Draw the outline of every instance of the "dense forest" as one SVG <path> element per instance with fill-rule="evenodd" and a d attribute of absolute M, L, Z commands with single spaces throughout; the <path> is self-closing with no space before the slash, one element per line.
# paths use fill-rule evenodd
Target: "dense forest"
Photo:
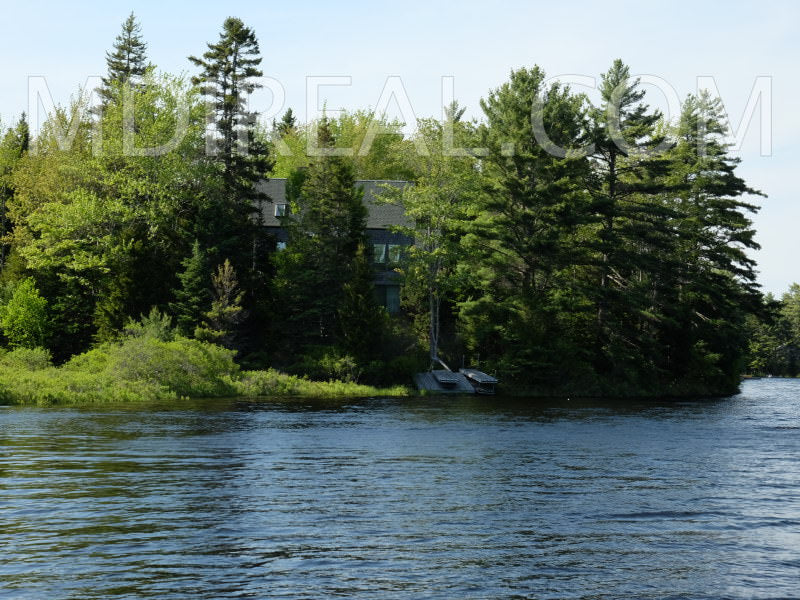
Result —
<path fill-rule="evenodd" d="M 83 95 L 56 112 L 33 139 L 24 117 L 2 128 L 0 144 L 0 326 L 7 349 L 33 349 L 58 364 L 72 364 L 147 333 L 188 352 L 227 347 L 241 368 L 277 370 L 318 380 L 337 379 L 375 384 L 408 383 L 412 373 L 429 367 L 429 343 L 448 363 L 478 365 L 515 391 L 542 394 L 641 395 L 720 394 L 735 390 L 744 371 L 799 370 L 785 349 L 800 335 L 798 290 L 782 306 L 759 292 L 750 251 L 758 248 L 749 216 L 757 209 L 747 198 L 759 194 L 736 175 L 737 160 L 724 143 L 725 126 L 721 102 L 704 92 L 687 97 L 673 122 L 645 103 L 644 90 L 619 59 L 601 76 L 600 103 L 548 79 L 541 67 L 520 68 L 481 101 L 482 119 L 466 120 L 464 108 L 453 102 L 441 119 L 421 119 L 408 135 L 406 125 L 360 110 L 301 124 L 289 109 L 282 119 L 266 124 L 246 104 L 263 73 L 257 35 L 237 18 L 226 19 L 218 39 L 187 61 L 192 77 L 161 73 L 151 62 L 139 24 L 131 14 L 106 57 L 108 69 L 97 105 L 90 106 Z M 403 281 L 401 314 L 391 316 L 376 302 L 359 179 L 408 180 L 415 185 L 385 190 L 383 201 L 401 204 L 414 224 L 400 229 L 415 240 L 395 266 Z M 281 251 L 260 224 L 261 207 L 270 201 L 256 185 L 268 177 L 285 177 L 292 210 L 283 220 L 289 240 Z M 65 145 L 61 131 L 75 134 Z M 346 155 L 333 149 L 361 150 Z"/>

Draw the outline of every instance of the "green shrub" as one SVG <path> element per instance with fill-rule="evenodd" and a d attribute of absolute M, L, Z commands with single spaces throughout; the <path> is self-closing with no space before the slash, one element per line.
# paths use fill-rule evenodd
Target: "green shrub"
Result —
<path fill-rule="evenodd" d="M 141 335 L 113 343 L 107 343 L 74 358 L 60 367 L 51 366 L 48 351 L 40 349 L 20 349 L 0 355 L 0 404 L 80 404 L 142 402 L 174 400 L 180 397 L 265 396 L 361 397 L 384 395 L 401 396 L 410 393 L 406 387 L 378 388 L 340 381 L 320 382 L 271 370 L 241 372 L 233 360 L 234 352 L 215 345 L 180 337 L 167 341 L 148 335 Z"/>
<path fill-rule="evenodd" d="M 124 329 L 124 333 L 129 337 L 148 337 L 164 341 L 171 341 L 175 339 L 176 335 L 176 331 L 172 324 L 172 318 L 166 314 L 153 307 L 147 316 L 142 315 L 138 321 L 131 319 Z"/>
<path fill-rule="evenodd" d="M 350 382 L 336 381 L 312 381 L 303 377 L 281 373 L 272 369 L 264 371 L 249 371 L 242 373 L 242 377 L 234 383 L 237 395 L 249 397 L 266 396 L 299 396 L 327 398 L 332 397 L 408 396 L 410 392 L 409 388 L 402 386 L 397 386 L 386 388 L 378 388 Z"/>
<path fill-rule="evenodd" d="M 49 329 L 49 324 L 47 314 L 47 300 L 41 296 L 32 279 L 28 278 L 21 281 L 14 289 L 9 300 L 0 307 L 0 326 L 12 347 L 34 348 L 43 345 Z"/>
<path fill-rule="evenodd" d="M 289 371 L 294 374 L 306 376 L 311 379 L 325 381 L 335 380 L 349 382 L 356 382 L 360 379 L 364 369 L 353 356 L 345 353 L 338 348 L 327 346 L 309 347 L 307 352 L 301 356 L 299 360 L 289 367 Z"/>
<path fill-rule="evenodd" d="M 234 361 L 234 352 L 215 345 L 185 338 L 177 338 L 172 341 L 163 341 L 150 337 L 128 338 L 120 344 L 110 345 L 107 350 L 108 354 L 107 374 L 113 378 L 131 382 L 141 381 L 161 385 L 181 396 L 197 397 L 234 395 L 234 390 L 230 382 L 238 374 L 238 367 Z"/>
<path fill-rule="evenodd" d="M 47 368 L 52 366 L 52 357 L 49 350 L 38 347 L 36 348 L 19 348 L 0 356 L 0 364 L 10 368 L 21 369 L 35 371 Z"/>

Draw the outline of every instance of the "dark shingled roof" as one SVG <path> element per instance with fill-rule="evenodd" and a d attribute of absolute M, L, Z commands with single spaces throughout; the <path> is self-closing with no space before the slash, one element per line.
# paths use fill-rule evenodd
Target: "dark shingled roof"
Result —
<path fill-rule="evenodd" d="M 355 183 L 364 189 L 364 202 L 368 209 L 367 228 L 372 229 L 386 229 L 391 226 L 411 226 L 411 222 L 405 215 L 402 207 L 395 204 L 375 203 L 375 196 L 380 194 L 384 185 L 389 185 L 400 188 L 411 184 L 407 181 L 387 180 L 360 180 Z M 280 227 L 280 220 L 274 216 L 274 204 L 286 204 L 286 178 L 272 178 L 259 184 L 258 189 L 269 196 L 272 202 L 265 202 L 263 206 L 263 222 L 265 226 L 274 227 Z"/>

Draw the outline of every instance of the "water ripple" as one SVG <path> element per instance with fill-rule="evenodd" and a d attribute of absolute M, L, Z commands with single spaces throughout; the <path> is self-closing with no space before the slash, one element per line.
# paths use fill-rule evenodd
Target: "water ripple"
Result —
<path fill-rule="evenodd" d="M 209 402 L 154 409 L 2 409 L 0 420 L 0 598 L 40 600 L 54 598 L 442 598 L 761 598 L 798 596 L 800 534 L 800 381 L 760 380 L 745 383 L 744 393 L 733 398 L 692 402 L 570 402 L 469 398 L 286 403 Z"/>

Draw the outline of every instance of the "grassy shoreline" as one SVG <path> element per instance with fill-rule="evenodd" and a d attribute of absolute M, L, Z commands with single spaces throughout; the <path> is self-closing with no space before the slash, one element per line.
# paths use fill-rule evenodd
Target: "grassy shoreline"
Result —
<path fill-rule="evenodd" d="M 134 337 L 115 343 L 104 344 L 59 366 L 53 366 L 48 351 L 41 349 L 20 349 L 0 355 L 0 405 L 29 405 L 42 406 L 141 403 L 173 401 L 184 399 L 279 397 L 338 398 L 381 396 L 407 396 L 413 393 L 408 386 L 377 387 L 342 381 L 315 381 L 270 369 L 261 371 L 241 371 L 233 359 L 234 353 L 215 345 L 184 338 L 165 340 L 149 337 Z"/>
<path fill-rule="evenodd" d="M 319 381 L 280 372 L 274 369 L 242 371 L 234 360 L 234 352 L 213 344 L 177 336 L 161 337 L 144 334 L 101 345 L 58 366 L 53 365 L 48 352 L 41 348 L 0 351 L 0 405 L 32 405 L 36 406 L 165 403 L 189 399 L 306 398 L 329 399 L 350 399 L 373 397 L 407 397 L 420 395 L 408 385 L 378 387 L 343 381 Z M 738 381 L 723 387 L 718 381 L 714 387 L 695 381 L 687 381 L 667 388 L 651 390 L 590 387 L 575 381 L 570 387 L 526 386 L 505 385 L 500 394 L 507 397 L 552 398 L 654 398 L 717 397 L 738 393 Z"/>

